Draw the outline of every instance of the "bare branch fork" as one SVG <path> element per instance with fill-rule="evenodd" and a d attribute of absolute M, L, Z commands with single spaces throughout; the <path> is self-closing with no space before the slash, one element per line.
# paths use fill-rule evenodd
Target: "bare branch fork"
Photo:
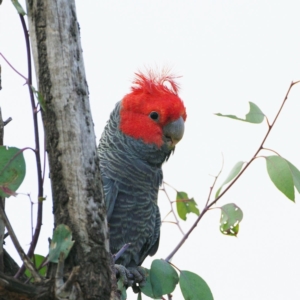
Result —
<path fill-rule="evenodd" d="M 170 204 L 170 210 L 162 221 L 162 222 L 166 222 L 168 221 L 164 221 L 167 216 L 172 213 L 173 217 L 174 215 L 175 222 L 169 222 L 176 224 L 178 228 L 182 234 L 183 236 L 184 234 L 184 232 L 180 225 L 177 215 L 176 216 L 172 203 L 173 205 L 173 203 L 170 198 L 166 190 L 165 185 L 167 185 L 172 188 L 176 191 L 176 189 L 175 189 L 167 183 L 165 182 L 163 182 L 161 190 L 164 192 Z"/>
<path fill-rule="evenodd" d="M 3 208 L 2 203 L 0 203 L 0 217 L 8 231 L 15 247 L 20 257 L 28 269 L 30 271 L 36 282 L 40 282 L 41 281 L 41 277 L 40 276 L 33 265 L 30 259 L 25 253 L 20 244 L 7 217 Z"/>
<path fill-rule="evenodd" d="M 216 177 L 211 188 L 210 189 L 208 199 L 204 208 L 197 219 L 191 227 L 171 253 L 164 259 L 168 262 L 177 252 L 187 239 L 194 229 L 195 229 L 199 222 L 208 210 L 230 189 L 241 176 L 250 165 L 257 157 L 258 153 L 263 149 L 264 144 L 270 133 L 281 112 L 283 107 L 287 100 L 292 87 L 300 82 L 300 80 L 291 83 L 287 91 L 283 101 L 274 119 L 273 123 L 270 124 L 267 119 L 268 128 L 267 132 L 260 145 L 250 161 L 246 163 L 244 167 L 238 175 L 224 190 L 219 196 L 210 203 L 209 202 L 213 188 L 214 188 L 216 181 L 219 175 Z"/>

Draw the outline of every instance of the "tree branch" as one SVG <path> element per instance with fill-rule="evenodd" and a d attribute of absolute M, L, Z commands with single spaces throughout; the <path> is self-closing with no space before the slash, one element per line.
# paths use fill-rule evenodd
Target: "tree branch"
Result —
<path fill-rule="evenodd" d="M 230 189 L 241 176 L 254 160 L 257 156 L 259 152 L 263 149 L 264 144 L 272 129 L 279 116 L 282 109 L 288 98 L 289 94 L 291 90 L 294 85 L 300 82 L 300 81 L 295 81 L 297 82 L 291 82 L 291 83 L 287 91 L 283 101 L 278 111 L 272 124 L 268 125 L 268 130 L 260 145 L 255 153 L 251 159 L 244 167 L 240 172 L 237 177 L 233 180 L 221 194 L 209 204 L 207 202 L 204 208 L 197 219 L 175 248 L 173 250 L 164 260 L 168 261 L 174 256 L 184 243 L 192 232 L 195 229 L 199 222 L 208 210 Z M 211 191 L 210 189 L 209 195 L 211 195 Z"/>
<path fill-rule="evenodd" d="M 31 273 L 36 282 L 40 282 L 41 281 L 41 277 L 40 276 L 37 272 L 33 264 L 29 258 L 25 253 L 20 244 L 8 219 L 2 205 L 0 204 L 0 217 L 3 222 L 9 233 L 13 243 L 20 257 L 28 269 Z"/>
<path fill-rule="evenodd" d="M 39 134 L 36 107 L 35 101 L 32 89 L 31 87 L 32 85 L 31 55 L 29 38 L 28 31 L 25 22 L 24 17 L 20 14 L 19 14 L 22 25 L 23 30 L 26 44 L 27 60 L 28 75 L 27 84 L 30 97 L 34 127 L 35 147 L 35 153 L 37 172 L 38 188 L 38 201 L 37 220 L 35 229 L 29 249 L 27 255 L 31 258 L 33 255 L 39 236 L 41 228 L 42 223 L 43 201 L 40 201 L 39 199 L 43 198 L 43 182 L 41 165 L 40 150 Z M 19 271 L 16 273 L 15 278 L 19 278 L 25 270 L 25 266 L 23 264 Z"/>

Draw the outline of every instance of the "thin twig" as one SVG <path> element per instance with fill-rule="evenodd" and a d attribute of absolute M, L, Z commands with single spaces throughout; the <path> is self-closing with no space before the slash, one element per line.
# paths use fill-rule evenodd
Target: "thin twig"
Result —
<path fill-rule="evenodd" d="M 166 184 L 170 187 L 171 187 L 170 185 L 164 182 L 163 181 L 163 186 L 162 191 L 164 191 L 164 192 L 167 197 L 167 198 L 169 201 L 171 209 L 171 211 L 174 217 L 176 225 L 177 225 L 181 233 L 184 235 L 184 232 L 181 227 L 178 219 L 173 207 L 172 202 L 165 188 L 165 184 Z"/>
<path fill-rule="evenodd" d="M 40 282 L 41 278 L 30 259 L 25 253 L 20 244 L 17 238 L 9 221 L 3 208 L 2 203 L 0 203 L 0 217 L 4 223 L 10 235 L 12 241 L 20 257 L 28 269 L 30 271 L 36 282 Z"/>
<path fill-rule="evenodd" d="M 5 121 L 3 121 L 3 126 L 5 126 L 10 122 L 12 121 L 12 118 L 10 117 Z"/>
<path fill-rule="evenodd" d="M 173 221 L 166 221 L 162 220 L 162 223 L 168 223 L 172 224 L 177 225 L 177 223 Z"/>
<path fill-rule="evenodd" d="M 120 257 L 123 255 L 123 254 L 128 248 L 131 244 L 132 243 L 128 243 L 124 245 L 117 253 L 113 255 L 113 258 L 114 262 Z"/>
<path fill-rule="evenodd" d="M 0 56 L 2 56 L 2 57 L 11 68 L 20 76 L 24 79 L 25 79 L 26 83 L 24 84 L 28 84 L 28 79 L 14 68 L 12 64 L 10 64 L 10 63 L 0 51 Z"/>
<path fill-rule="evenodd" d="M 165 216 L 162 220 L 163 223 L 164 221 L 168 216 L 169 215 L 173 212 L 170 210 Z"/>
<path fill-rule="evenodd" d="M 28 80 L 27 80 L 32 110 L 33 121 L 34 125 L 35 149 L 36 165 L 37 169 L 38 187 L 38 199 L 43 198 L 43 181 L 41 164 L 39 134 L 36 107 L 35 101 L 32 89 L 31 87 L 32 83 L 31 55 L 30 47 L 29 36 L 25 21 L 23 15 L 19 14 L 22 25 L 23 30 L 26 44 L 27 57 L 28 71 Z M 41 228 L 42 223 L 43 201 L 38 201 L 37 218 L 35 230 L 27 255 L 32 258 L 38 240 Z M 19 278 L 23 274 L 25 270 L 24 263 L 16 274 L 14 278 Z"/>
<path fill-rule="evenodd" d="M 263 140 L 255 153 L 249 162 L 245 164 L 244 168 L 241 171 L 238 175 L 224 190 L 216 199 L 209 204 L 205 206 L 201 213 L 197 219 L 175 248 L 173 250 L 166 258 L 165 260 L 168 261 L 174 256 L 184 243 L 187 239 L 193 230 L 195 229 L 199 222 L 208 210 L 226 193 L 241 176 L 257 156 L 259 152 L 263 149 L 263 146 L 273 127 L 287 99 L 291 90 L 294 85 L 300 82 L 300 80 L 295 82 L 291 82 L 286 94 L 277 114 L 276 115 L 272 124 L 268 125 L 268 130 Z"/>
<path fill-rule="evenodd" d="M 209 192 L 205 206 L 206 207 L 207 207 L 211 197 L 212 192 L 220 175 L 222 173 L 224 165 L 224 157 L 222 153 L 222 163 L 221 168 L 219 172 L 214 178 L 214 180 Z"/>
<path fill-rule="evenodd" d="M 166 182 L 164 180 L 163 184 L 166 185 L 167 185 L 175 191 L 178 192 L 177 189 L 176 189 L 172 186 Z"/>

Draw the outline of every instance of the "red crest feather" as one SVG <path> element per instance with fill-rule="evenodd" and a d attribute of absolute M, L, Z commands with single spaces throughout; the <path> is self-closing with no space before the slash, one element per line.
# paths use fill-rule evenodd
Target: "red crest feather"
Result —
<path fill-rule="evenodd" d="M 158 92 L 165 92 L 172 93 L 177 95 L 179 90 L 179 86 L 175 79 L 179 77 L 174 75 L 170 74 L 169 70 L 163 70 L 160 75 L 152 70 L 150 70 L 145 74 L 141 72 L 135 73 L 136 77 L 133 82 L 134 86 L 131 88 L 133 92 L 140 92 L 138 91 L 145 92 L 152 94 Z"/>

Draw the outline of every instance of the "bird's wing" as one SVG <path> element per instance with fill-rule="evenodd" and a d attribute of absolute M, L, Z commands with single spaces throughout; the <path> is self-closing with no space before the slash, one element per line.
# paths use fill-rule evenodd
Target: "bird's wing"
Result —
<path fill-rule="evenodd" d="M 113 180 L 104 176 L 102 176 L 103 188 L 105 196 L 105 201 L 107 214 L 107 218 L 108 222 L 110 221 L 117 197 L 118 193 L 118 188 L 117 183 Z"/>

